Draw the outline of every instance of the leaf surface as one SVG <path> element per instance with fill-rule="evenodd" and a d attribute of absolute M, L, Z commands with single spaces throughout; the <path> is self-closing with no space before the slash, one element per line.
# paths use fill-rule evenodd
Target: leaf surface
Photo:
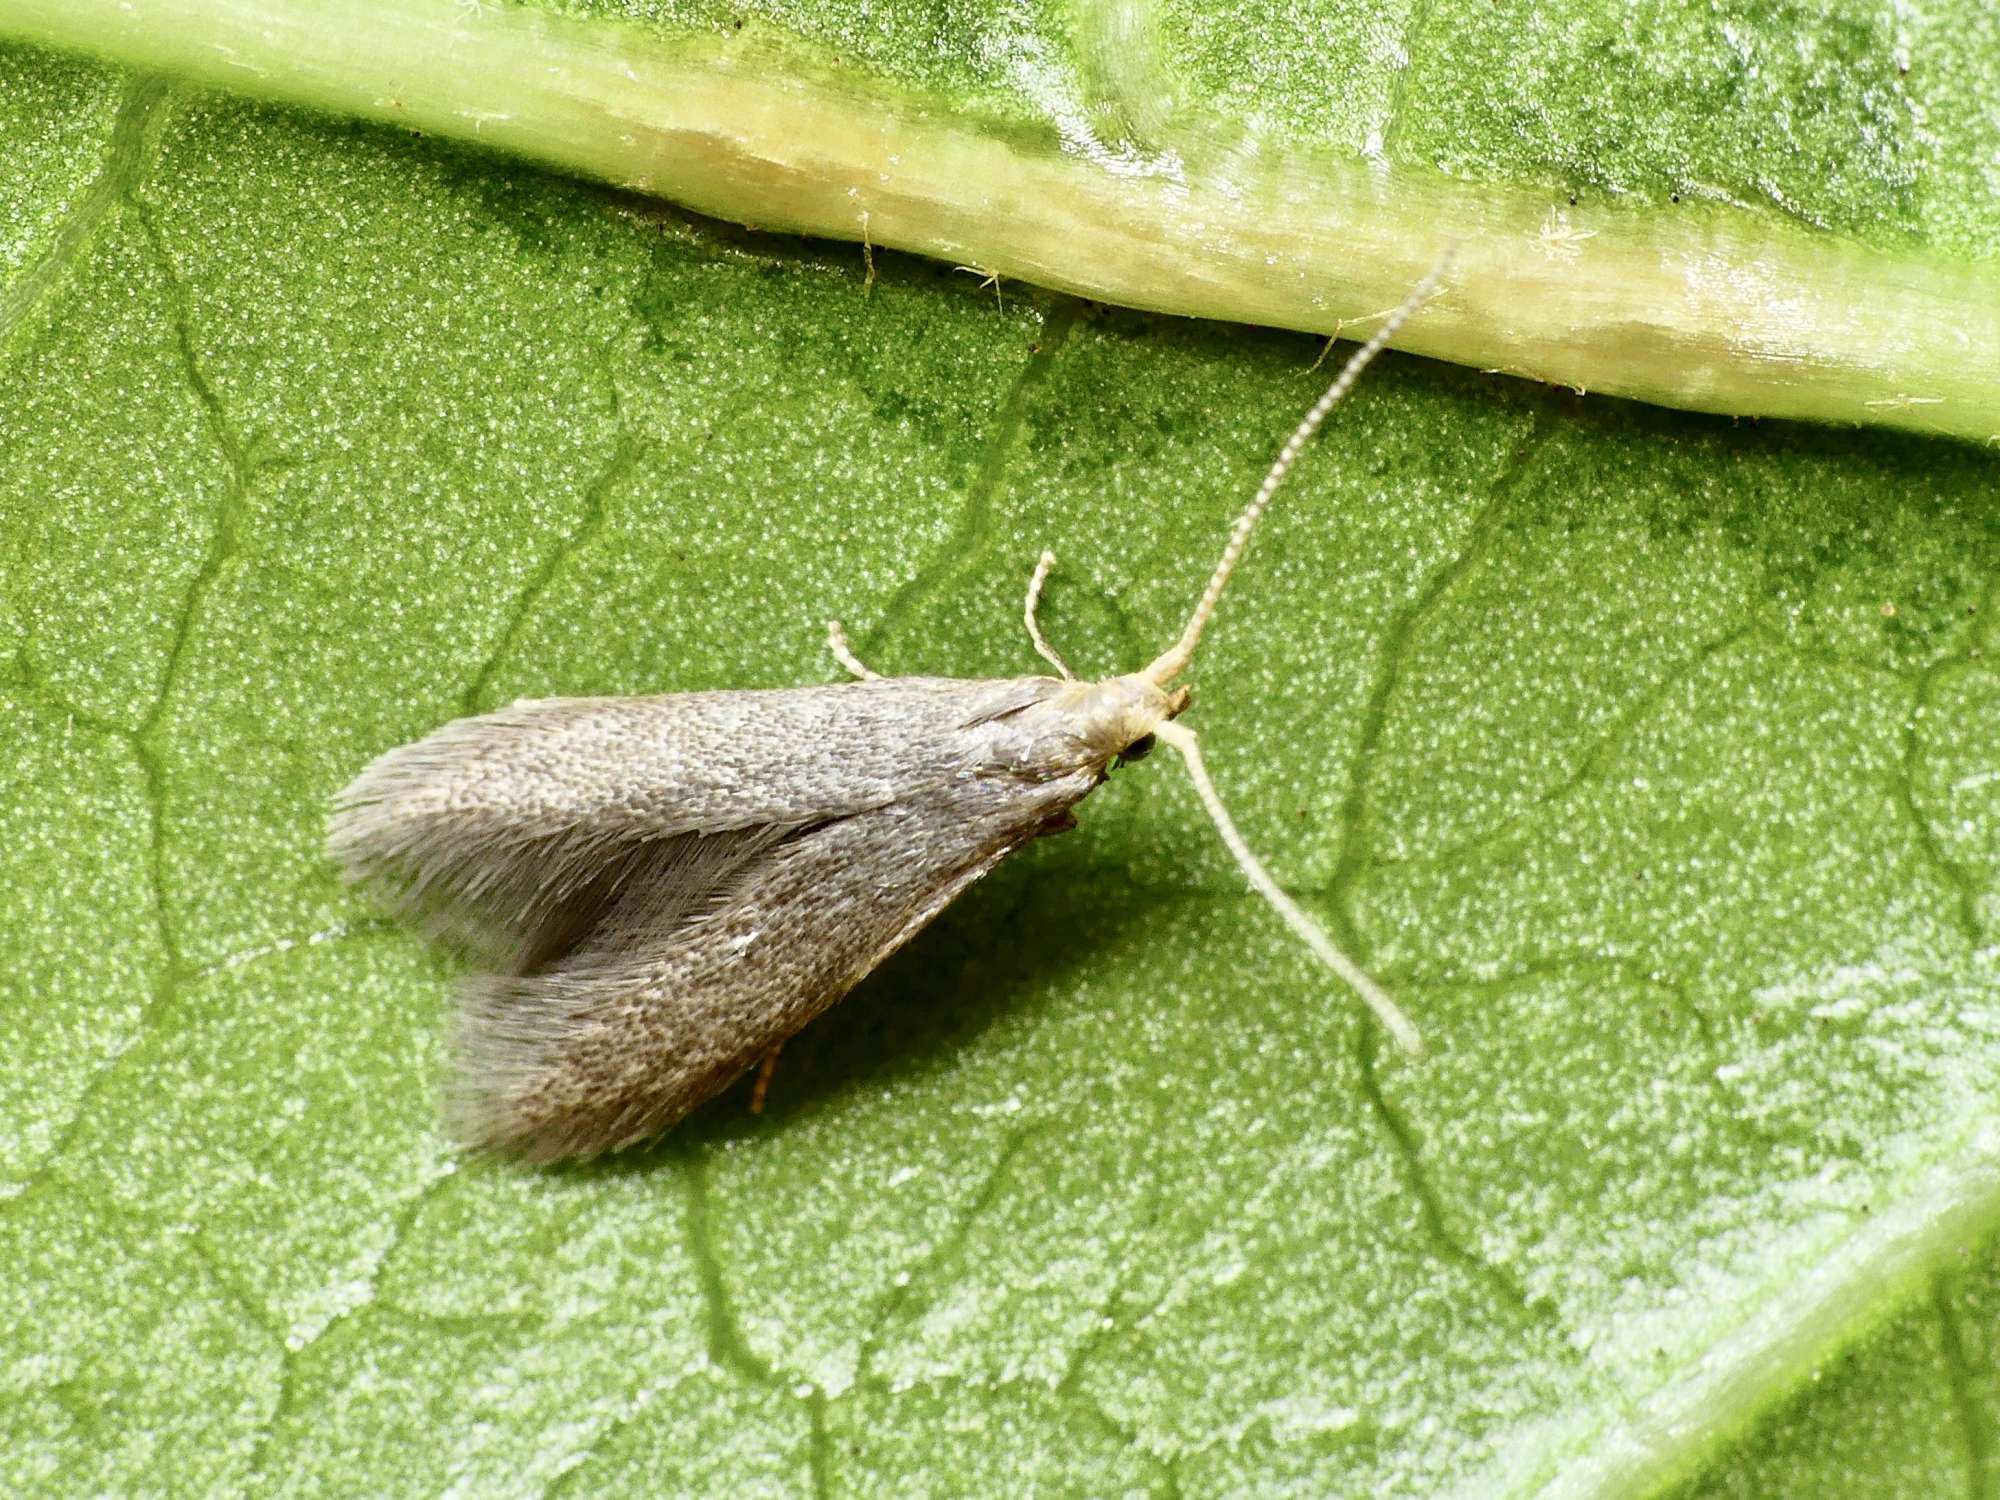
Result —
<path fill-rule="evenodd" d="M 754 235 L 459 147 L 289 113 L 18 48 L 0 53 L 0 738 L 1 1028 L 1 1470 L 12 1493 L 1139 1493 L 1316 1495 L 1985 1494 L 1996 1482 L 2000 1018 L 2000 460 L 1969 443 L 1690 416 L 1387 356 L 1309 455 L 1254 545 L 1192 676 L 1210 766 L 1249 838 L 1425 1028 L 1434 1056 L 1408 1065 L 1245 890 L 1167 756 L 1121 771 L 1082 808 L 1083 828 L 1020 854 L 786 1052 L 763 1117 L 733 1091 L 648 1152 L 561 1173 L 455 1159 L 432 1122 L 449 965 L 343 892 L 318 853 L 327 797 L 381 749 L 511 697 L 823 681 L 829 614 L 881 671 L 1030 671 L 1019 594 L 1042 546 L 1058 553 L 1043 623 L 1081 671 L 1129 669 L 1177 629 L 1243 496 L 1326 376 L 1314 337 L 1123 311 L 875 250 Z M 1329 14 L 1319 31 L 1163 9 L 1153 41 L 1216 111 L 1351 146 L 1383 115 L 1409 151 L 1475 180 L 1556 170 L 1657 204 L 1694 179 L 1783 202 L 1874 247 L 1992 253 L 1990 79 L 1954 53 L 1920 134 L 1865 74 L 1877 23 L 1812 22 L 1813 76 L 1762 76 L 1725 121 L 1668 43 L 1696 21 L 1662 8 L 1656 45 L 1630 53 L 1579 17 L 1530 46 L 1499 12 Z M 992 110 L 994 21 L 818 9 L 814 41 Z M 1799 151 L 1732 159 L 1745 118 L 1787 123 Z M 1738 48 L 1785 53 L 1798 11 L 1747 17 Z M 1022 38 L 1085 36 L 1061 17 L 1020 16 Z M 1401 38 L 1413 62 L 1390 80 L 1372 60 Z"/>

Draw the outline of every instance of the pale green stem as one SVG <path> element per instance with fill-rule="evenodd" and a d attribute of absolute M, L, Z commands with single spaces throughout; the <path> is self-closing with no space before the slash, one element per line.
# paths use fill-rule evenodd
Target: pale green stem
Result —
<path fill-rule="evenodd" d="M 1773 216 L 1713 205 L 1626 209 L 1572 206 L 1550 190 L 1471 183 L 1314 152 L 1206 150 L 1198 127 L 1152 145 L 1143 171 L 1096 155 L 1077 138 L 1042 145 L 834 66 L 799 42 L 754 33 L 668 37 L 651 29 L 450 0 L 0 0 L 0 32 L 190 76 L 248 94 L 392 122 L 521 154 L 736 221 L 903 248 L 1108 301 L 1178 313 L 1327 332 L 1367 326 L 1399 303 L 1451 240 L 1460 245 L 1450 283 L 1400 336 L 1397 346 L 1472 366 L 1699 411 L 1889 425 L 2000 442 L 2000 266 L 1862 247 Z M 1227 172 L 1175 164 L 1227 159 Z"/>

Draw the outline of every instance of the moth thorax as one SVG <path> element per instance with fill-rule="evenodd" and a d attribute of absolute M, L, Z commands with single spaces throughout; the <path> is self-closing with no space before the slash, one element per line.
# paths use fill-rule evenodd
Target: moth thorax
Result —
<path fill-rule="evenodd" d="M 1189 695 L 1186 688 L 1163 689 L 1141 674 L 1131 674 L 1097 682 L 1076 684 L 1065 693 L 1061 707 L 1065 731 L 1086 747 L 1095 758 L 1109 760 L 1156 730 L 1159 725 L 1176 717 L 1187 706 Z"/>

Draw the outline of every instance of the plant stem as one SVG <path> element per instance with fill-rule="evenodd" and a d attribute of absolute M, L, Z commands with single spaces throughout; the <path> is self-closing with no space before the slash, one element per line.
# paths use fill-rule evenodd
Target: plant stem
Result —
<path fill-rule="evenodd" d="M 0 0 L 0 33 L 190 76 L 241 93 L 389 122 L 508 151 L 739 222 L 906 249 L 1090 297 L 1154 310 L 1319 331 L 1368 331 L 1456 241 L 1450 285 L 1397 338 L 1398 347 L 1486 369 L 1693 410 L 1899 427 L 2000 441 L 2000 268 L 1907 250 L 1876 250 L 1770 215 L 1719 205 L 1575 207 L 1547 188 L 1467 182 L 1305 150 L 1234 151 L 1206 150 L 1200 123 L 1159 124 L 1135 171 L 1130 141 L 1116 162 L 1047 122 L 985 120 L 915 94 L 767 30 L 682 33 L 456 0 Z"/>

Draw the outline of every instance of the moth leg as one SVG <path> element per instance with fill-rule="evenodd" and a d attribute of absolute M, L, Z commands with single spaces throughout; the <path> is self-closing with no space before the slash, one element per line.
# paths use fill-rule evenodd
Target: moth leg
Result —
<path fill-rule="evenodd" d="M 881 675 L 866 666 L 851 649 L 841 625 L 837 620 L 829 620 L 827 624 L 827 641 L 830 652 L 838 663 L 858 680 L 868 681 L 881 680 Z"/>
<path fill-rule="evenodd" d="M 1045 582 L 1056 561 L 1054 554 L 1046 548 L 1041 554 L 1029 584 L 1024 607 L 1024 621 L 1031 640 L 1037 653 L 1057 668 L 1059 674 L 1065 680 L 1075 680 L 1073 672 L 1062 657 L 1045 638 L 1039 626 L 1037 612 Z"/>
<path fill-rule="evenodd" d="M 769 1051 L 759 1063 L 751 1094 L 750 1109 L 753 1114 L 762 1114 L 765 1105 L 769 1087 L 783 1046 L 781 1042 Z"/>
<path fill-rule="evenodd" d="M 1000 289 L 1001 277 L 999 273 L 981 265 L 955 265 L 955 271 L 980 277 L 979 290 L 994 289 L 997 303 L 1004 311 L 1004 304 Z"/>

